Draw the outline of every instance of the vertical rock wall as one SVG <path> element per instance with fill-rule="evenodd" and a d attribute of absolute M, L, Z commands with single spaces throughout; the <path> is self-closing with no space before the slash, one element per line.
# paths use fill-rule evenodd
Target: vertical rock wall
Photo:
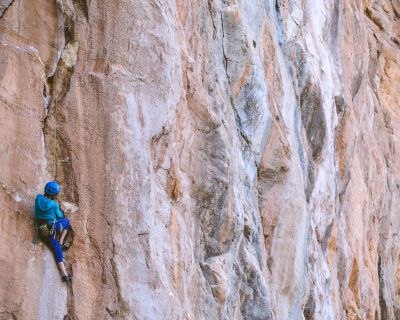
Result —
<path fill-rule="evenodd" d="M 399 205 L 400 171 L 399 137 L 400 69 L 400 6 L 397 1 L 280 0 L 272 1 L 112 1 L 60 0 L 54 1 L 0 0 L 0 210 L 0 319 L 396 319 L 400 317 Z M 66 254 L 67 268 L 75 276 L 71 286 L 62 285 L 49 250 L 43 244 L 33 249 L 33 200 L 48 179 L 57 179 L 63 185 L 61 198 L 80 208 L 69 215 L 75 232 L 73 248 Z"/>

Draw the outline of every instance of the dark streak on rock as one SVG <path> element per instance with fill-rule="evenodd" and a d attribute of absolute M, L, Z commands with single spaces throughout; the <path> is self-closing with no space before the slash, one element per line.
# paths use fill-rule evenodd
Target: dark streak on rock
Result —
<path fill-rule="evenodd" d="M 313 320 L 315 312 L 316 304 L 315 300 L 313 296 L 313 292 L 310 292 L 310 293 L 306 302 L 305 303 L 303 310 L 303 313 L 305 320 Z"/>
<path fill-rule="evenodd" d="M 77 3 L 84 16 L 87 22 L 89 19 L 88 9 L 87 0 L 74 0 L 74 3 Z"/>
<path fill-rule="evenodd" d="M 310 81 L 309 80 L 301 92 L 300 99 L 301 117 L 303 125 L 306 131 L 308 141 L 312 150 L 312 156 L 314 161 L 319 161 L 322 154 L 322 150 L 325 143 L 326 135 L 326 123 L 325 116 L 322 104 L 321 88 Z"/>
<path fill-rule="evenodd" d="M 331 22 L 331 40 L 330 42 L 331 50 L 335 52 L 339 50 L 338 41 L 338 33 L 339 27 L 338 29 L 340 12 L 339 9 L 339 0 L 334 0 L 334 6 L 332 11 Z"/>
<path fill-rule="evenodd" d="M 215 39 L 217 31 L 216 33 L 216 26 L 214 21 L 214 17 L 212 13 L 212 9 L 211 7 L 212 1 L 210 0 L 208 0 L 208 6 L 207 6 L 210 16 L 213 27 L 213 39 Z"/>
<path fill-rule="evenodd" d="M 390 41 L 391 40 L 394 44 L 396 44 L 399 49 L 400 49 L 400 40 L 399 39 L 395 37 L 391 37 Z"/>
<path fill-rule="evenodd" d="M 281 47 L 284 44 L 285 40 L 285 39 L 283 31 L 283 21 L 281 12 L 280 7 L 280 0 L 276 0 L 275 3 L 275 11 L 277 22 L 276 28 L 278 37 L 278 43 Z"/>
<path fill-rule="evenodd" d="M 0 15 L 0 19 L 3 18 L 3 17 L 7 11 L 13 4 L 15 1 L 16 0 L 11 0 L 11 2 L 6 6 L 0 6 L 0 10 L 1 14 Z"/>
<path fill-rule="evenodd" d="M 395 15 L 395 20 L 398 19 L 400 19 L 400 2 L 397 0 L 392 0 L 390 1 L 393 9 L 393 11 Z"/>
<path fill-rule="evenodd" d="M 1 313 L 0 311 L 0 319 L 4 319 L 4 320 L 8 319 L 13 320 L 17 320 L 18 318 L 15 313 L 15 312 L 2 311 Z"/>
<path fill-rule="evenodd" d="M 356 76 L 353 80 L 351 87 L 351 92 L 353 100 L 359 91 L 362 83 L 363 76 L 362 67 L 361 65 L 360 65 Z"/>
<path fill-rule="evenodd" d="M 346 152 L 345 158 L 346 160 L 340 160 L 351 163 L 355 153 L 356 141 L 352 141 L 356 138 L 350 140 L 350 144 L 347 148 L 339 147 L 338 143 L 339 144 L 343 144 L 348 138 L 344 131 L 346 126 L 349 119 L 347 113 L 349 109 L 348 105 L 342 96 L 335 96 L 334 101 L 338 118 L 338 124 L 335 130 L 335 152 L 338 156 L 342 152 Z M 341 207 L 343 203 L 345 194 L 346 194 L 349 183 L 351 179 L 351 172 L 348 165 L 346 165 L 341 167 L 343 168 L 338 172 L 338 187 L 337 194 L 339 202 Z"/>
<path fill-rule="evenodd" d="M 381 20 L 376 16 L 374 14 L 370 7 L 366 7 L 365 12 L 366 16 L 378 27 L 380 31 L 384 30 Z"/>
<path fill-rule="evenodd" d="M 231 81 L 228 72 L 227 67 L 228 69 L 228 60 L 227 58 L 225 49 L 224 44 L 225 35 L 224 28 L 224 23 L 223 14 L 221 11 L 221 19 L 222 37 L 221 43 L 222 45 L 222 49 L 223 57 L 224 61 L 223 61 L 226 74 L 227 80 L 228 78 L 228 83 L 232 82 Z"/>
<path fill-rule="evenodd" d="M 381 311 L 381 320 L 388 320 L 388 314 L 386 302 L 384 297 L 383 293 L 385 286 L 382 269 L 382 260 L 380 255 L 379 254 L 378 263 L 378 267 L 379 287 L 379 303 Z"/>
<path fill-rule="evenodd" d="M 320 242 L 322 251 L 325 252 L 326 252 L 329 242 L 330 238 L 332 234 L 333 226 L 333 220 L 327 227 L 324 235 Z"/>

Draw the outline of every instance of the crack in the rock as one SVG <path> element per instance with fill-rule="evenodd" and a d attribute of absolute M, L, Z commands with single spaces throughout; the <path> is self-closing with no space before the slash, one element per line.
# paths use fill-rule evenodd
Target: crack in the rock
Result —
<path fill-rule="evenodd" d="M 226 75 L 228 82 L 229 86 L 231 84 L 231 80 L 227 69 L 228 67 L 228 62 L 231 61 L 226 55 L 224 43 L 225 35 L 224 25 L 223 12 L 221 12 L 221 20 L 222 36 L 222 40 L 221 42 L 222 46 L 222 50 L 224 61 L 224 66 Z M 229 94 L 230 96 L 230 103 L 232 108 L 234 112 L 236 122 L 238 125 L 238 131 L 239 133 L 246 145 L 250 145 L 250 142 L 247 136 L 244 134 L 242 130 L 242 126 L 239 114 L 236 108 L 231 94 Z"/>
<path fill-rule="evenodd" d="M 228 72 L 227 67 L 228 69 L 228 59 L 226 55 L 224 44 L 225 35 L 224 24 L 223 16 L 223 12 L 221 10 L 221 19 L 222 37 L 221 43 L 222 47 L 222 51 L 224 60 L 224 65 L 226 76 L 228 80 L 229 85 L 231 82 Z"/>
<path fill-rule="evenodd" d="M 285 40 L 285 38 L 283 30 L 283 22 L 282 15 L 281 13 L 279 0 L 276 0 L 275 3 L 275 15 L 277 23 L 276 25 L 276 29 L 278 38 L 278 42 L 279 46 L 282 46 L 284 44 Z"/>
<path fill-rule="evenodd" d="M 391 37 L 390 40 L 395 44 L 396 44 L 399 49 L 400 49 L 400 40 L 399 39 L 395 37 Z"/>
<path fill-rule="evenodd" d="M 396 5 L 393 4 L 393 0 L 390 1 L 390 2 L 394 13 L 396 18 L 399 19 L 400 19 L 400 10 L 399 10 L 400 8 L 394 6 Z"/>
<path fill-rule="evenodd" d="M 234 112 L 235 119 L 238 126 L 238 131 L 241 137 L 245 143 L 246 145 L 251 146 L 251 143 L 249 139 L 246 135 L 242 130 L 242 123 L 238 112 L 233 101 L 232 97 L 230 97 L 230 103 L 232 108 Z"/>
<path fill-rule="evenodd" d="M 122 289 L 120 285 L 120 281 L 116 264 L 115 260 L 116 254 L 115 244 L 113 240 L 112 242 L 112 256 L 110 260 L 111 266 L 111 274 L 113 278 L 117 291 L 117 299 L 119 307 L 119 310 L 115 311 L 114 310 L 114 315 L 110 314 L 113 317 L 124 317 L 125 312 L 127 308 L 126 309 L 126 304 L 122 297 L 121 293 Z"/>
<path fill-rule="evenodd" d="M 366 7 L 365 12 L 366 16 L 378 27 L 381 32 L 382 30 L 383 32 L 384 28 L 382 24 L 382 23 L 377 16 L 375 16 L 373 12 L 370 8 Z"/>
<path fill-rule="evenodd" d="M 4 10 L 3 11 L 0 16 L 0 19 L 3 18 L 3 17 L 9 8 L 12 6 L 15 1 L 16 0 L 11 0 L 11 2 L 6 6 L 0 6 L 0 9 Z"/>
<path fill-rule="evenodd" d="M 74 4 L 77 3 L 84 16 L 87 22 L 89 19 L 87 0 L 74 0 Z"/>
<path fill-rule="evenodd" d="M 378 268 L 379 288 L 379 302 L 381 314 L 381 319 L 383 320 L 387 320 L 388 318 L 388 314 L 386 301 L 384 296 L 385 282 L 383 277 L 382 264 L 382 260 L 380 254 L 378 257 Z"/>
<path fill-rule="evenodd" d="M 17 320 L 18 318 L 15 311 L 10 312 L 8 311 L 1 311 L 0 314 L 0 319 L 8 319 Z"/>
<path fill-rule="evenodd" d="M 61 176 L 68 179 L 66 183 L 68 187 L 64 189 L 68 191 L 66 195 L 75 203 L 79 202 L 79 198 L 76 185 L 73 176 L 69 173 L 73 172 L 71 151 L 69 147 L 68 135 L 67 137 L 58 125 L 59 120 L 63 118 L 63 114 L 57 107 L 63 100 L 69 91 L 70 85 L 74 70 L 74 66 L 68 65 L 63 59 L 63 54 L 56 53 L 57 57 L 56 65 L 54 73 L 50 76 L 48 76 L 43 89 L 43 97 L 45 102 L 46 114 L 42 121 L 43 125 L 42 129 L 45 141 L 46 155 L 49 165 L 54 166 L 48 170 L 53 173 L 54 179 Z M 70 45 L 76 42 L 75 37 L 75 25 L 74 15 L 65 13 L 62 3 L 57 2 L 57 16 L 59 16 L 59 25 L 58 29 L 62 28 L 64 40 L 60 40 L 64 45 L 62 52 L 68 49 Z M 60 172 L 58 166 L 59 162 L 63 164 Z M 67 161 L 57 161 L 57 159 L 70 159 Z M 60 44 L 59 37 L 59 33 L 57 36 L 57 44 Z"/>
<path fill-rule="evenodd" d="M 217 31 L 216 27 L 213 17 L 211 9 L 211 2 L 212 1 L 208 0 L 208 9 L 210 16 L 213 27 L 213 37 L 214 39 L 217 32 L 216 29 Z"/>
<path fill-rule="evenodd" d="M 75 308 L 74 297 L 74 293 L 72 284 L 67 287 L 67 315 L 63 318 L 66 320 L 74 320 L 78 319 L 77 316 Z M 69 274 L 73 275 L 72 271 L 72 267 L 71 266 L 67 269 L 69 269 Z"/>

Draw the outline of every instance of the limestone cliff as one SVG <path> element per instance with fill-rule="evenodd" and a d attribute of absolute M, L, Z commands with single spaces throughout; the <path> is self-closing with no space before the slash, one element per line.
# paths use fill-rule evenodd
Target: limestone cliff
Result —
<path fill-rule="evenodd" d="M 400 319 L 400 4 L 398 0 L 206 0 L 190 1 L 0 0 L 0 319 L 276 319 Z M 61 199 L 80 209 L 68 214 L 76 231 L 72 248 L 66 255 L 66 262 L 75 279 L 70 287 L 62 283 L 50 252 L 42 243 L 34 250 L 33 200 L 50 178 L 62 183 Z"/>

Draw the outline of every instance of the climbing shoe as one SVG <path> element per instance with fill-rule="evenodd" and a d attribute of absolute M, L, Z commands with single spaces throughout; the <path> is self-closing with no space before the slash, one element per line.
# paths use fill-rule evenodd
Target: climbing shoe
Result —
<path fill-rule="evenodd" d="M 72 276 L 70 275 L 66 275 L 62 277 L 62 280 L 67 283 L 70 282 L 72 282 Z"/>

